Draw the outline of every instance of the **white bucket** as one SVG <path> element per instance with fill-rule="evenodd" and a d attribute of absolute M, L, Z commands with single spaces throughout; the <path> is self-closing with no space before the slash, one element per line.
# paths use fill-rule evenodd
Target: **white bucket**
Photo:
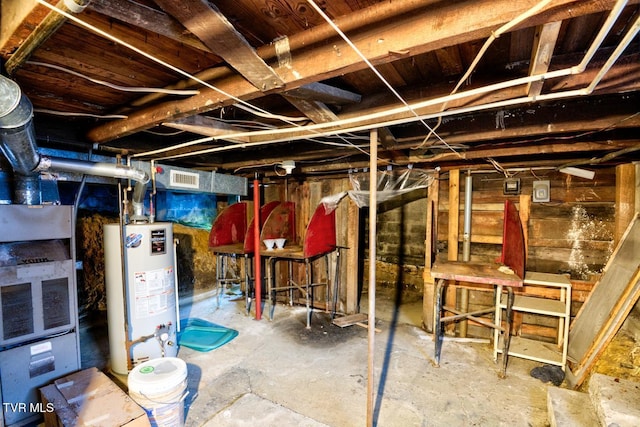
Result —
<path fill-rule="evenodd" d="M 183 360 L 173 357 L 166 357 L 147 361 L 136 366 L 128 375 L 128 388 L 130 397 L 144 408 L 153 427 L 184 427 L 184 400 L 187 394 L 187 366 Z"/>

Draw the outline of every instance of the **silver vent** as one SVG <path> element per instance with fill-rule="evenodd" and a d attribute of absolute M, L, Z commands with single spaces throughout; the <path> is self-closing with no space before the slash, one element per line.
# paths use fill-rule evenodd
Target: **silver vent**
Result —
<path fill-rule="evenodd" d="M 190 172 L 180 171 L 172 169 L 170 172 L 170 186 L 174 187 L 190 189 L 199 189 L 199 174 Z"/>

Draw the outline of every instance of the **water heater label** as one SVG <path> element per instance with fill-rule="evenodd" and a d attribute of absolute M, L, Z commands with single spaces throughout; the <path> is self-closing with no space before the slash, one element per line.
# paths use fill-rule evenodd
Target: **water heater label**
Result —
<path fill-rule="evenodd" d="M 160 314 L 174 309 L 175 305 L 174 289 L 175 283 L 173 266 L 164 268 L 135 273 L 135 294 L 136 302 L 135 306 L 136 318 L 141 319 Z"/>
<path fill-rule="evenodd" d="M 162 254 L 166 253 L 166 233 L 164 229 L 151 230 L 151 254 Z"/>
<path fill-rule="evenodd" d="M 138 233 L 130 233 L 126 238 L 125 246 L 128 248 L 134 248 L 140 246 L 142 239 L 142 234 Z"/>

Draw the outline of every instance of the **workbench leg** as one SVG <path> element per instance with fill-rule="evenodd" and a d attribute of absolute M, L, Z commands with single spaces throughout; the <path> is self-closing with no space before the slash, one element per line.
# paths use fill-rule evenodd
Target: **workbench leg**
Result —
<path fill-rule="evenodd" d="M 338 302 L 338 298 L 340 282 L 341 267 L 340 263 L 341 259 L 340 257 L 341 253 L 340 252 L 341 248 L 336 249 L 336 260 L 335 275 L 335 279 L 333 285 L 332 305 L 331 320 L 333 321 L 335 317 L 337 309 Z"/>
<path fill-rule="evenodd" d="M 325 255 L 326 275 L 325 297 L 325 312 L 328 313 L 329 311 L 329 295 L 331 287 L 330 274 L 330 257 L 331 253 Z"/>
<path fill-rule="evenodd" d="M 435 361 L 435 366 L 439 366 L 440 357 L 444 331 L 444 326 L 441 320 L 441 314 L 443 302 L 443 295 L 445 288 L 445 279 L 439 279 L 436 285 L 435 294 L 436 299 L 435 310 L 434 331 L 435 351 L 434 355 Z"/>
<path fill-rule="evenodd" d="M 269 300 L 269 319 L 272 321 L 274 317 L 275 303 L 275 260 L 269 257 L 266 261 L 267 278 L 266 282 L 267 286 L 267 297 Z"/>
<path fill-rule="evenodd" d="M 513 319 L 513 311 L 512 309 L 515 297 L 514 292 L 512 287 L 508 286 L 507 289 L 506 320 L 504 336 L 503 357 L 501 370 L 500 374 L 500 378 L 506 378 L 506 370 L 507 366 L 511 335 L 511 331 Z"/>
<path fill-rule="evenodd" d="M 251 282 L 251 273 L 250 269 L 252 264 L 249 259 L 248 255 L 245 255 L 244 258 L 245 294 L 245 309 L 246 315 L 250 314 L 252 299 L 253 285 Z"/>
<path fill-rule="evenodd" d="M 498 348 L 500 335 L 501 335 L 502 315 L 501 300 L 502 290 L 502 286 L 498 285 L 494 289 L 494 301 L 495 305 L 494 316 L 494 322 L 497 327 L 493 329 L 494 339 L 493 345 L 494 349 L 493 355 L 494 363 L 497 364 L 498 362 L 498 356 L 499 352 Z"/>
<path fill-rule="evenodd" d="M 311 266 L 308 260 L 305 260 L 306 290 L 306 299 L 307 319 L 307 323 L 306 328 L 310 330 L 311 314 L 312 309 L 310 305 L 310 288 L 313 289 L 313 286 L 310 287 L 312 276 L 311 271 Z"/>
<path fill-rule="evenodd" d="M 224 277 L 224 255 L 216 255 L 216 286 L 217 290 L 216 303 L 217 308 L 221 307 L 220 306 L 220 297 L 222 290 L 222 281 Z"/>

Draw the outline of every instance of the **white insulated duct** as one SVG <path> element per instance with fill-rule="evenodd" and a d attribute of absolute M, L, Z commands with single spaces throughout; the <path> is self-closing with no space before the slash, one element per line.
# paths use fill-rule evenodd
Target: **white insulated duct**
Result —
<path fill-rule="evenodd" d="M 33 108 L 30 101 L 21 91 L 17 83 L 0 75 L 0 149 L 5 156 L 17 175 L 16 202 L 24 204 L 40 204 L 39 187 L 35 188 L 39 180 L 39 174 L 43 171 L 62 171 L 89 175 L 134 180 L 135 184 L 132 197 L 132 204 L 133 212 L 131 219 L 135 221 L 141 221 L 147 219 L 144 215 L 144 198 L 149 177 L 146 172 L 123 165 L 117 164 L 88 162 L 76 160 L 44 157 L 38 154 L 33 123 Z"/>

